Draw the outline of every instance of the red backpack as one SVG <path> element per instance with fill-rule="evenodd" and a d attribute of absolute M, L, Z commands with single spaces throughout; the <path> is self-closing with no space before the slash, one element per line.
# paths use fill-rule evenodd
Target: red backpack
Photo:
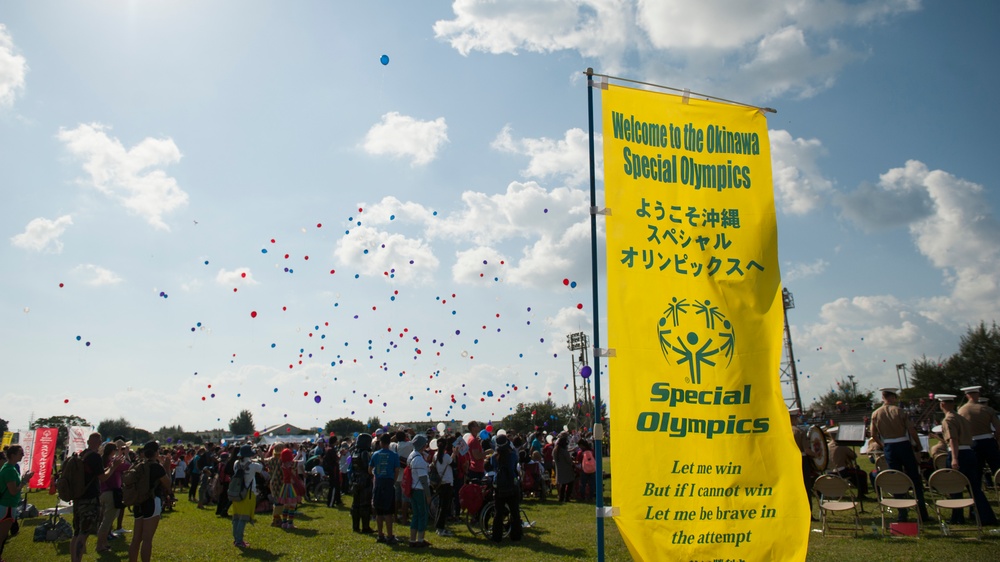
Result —
<path fill-rule="evenodd" d="M 592 474 L 596 472 L 596 460 L 593 452 L 589 450 L 584 450 L 582 456 L 582 469 L 584 473 L 588 474 Z"/>
<path fill-rule="evenodd" d="M 412 471 L 409 465 L 407 465 L 403 472 L 402 480 L 401 485 L 402 494 L 408 498 L 412 497 L 412 490 L 413 482 Z"/>

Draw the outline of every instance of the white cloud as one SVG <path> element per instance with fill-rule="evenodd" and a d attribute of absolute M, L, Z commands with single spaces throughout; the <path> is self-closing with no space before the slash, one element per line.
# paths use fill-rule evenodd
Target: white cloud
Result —
<path fill-rule="evenodd" d="M 71 154 L 84 160 L 83 168 L 90 176 L 89 185 L 118 201 L 129 211 L 142 217 L 151 225 L 158 229 L 169 230 L 162 216 L 188 203 L 188 195 L 178 187 L 176 180 L 159 168 L 179 161 L 182 157 L 179 149 L 171 139 L 156 139 L 148 137 L 127 151 L 118 139 L 110 137 L 104 131 L 109 127 L 96 123 L 80 125 L 72 130 L 60 129 L 57 138 L 65 143 Z"/>
<path fill-rule="evenodd" d="M 771 99 L 787 93 L 802 98 L 808 98 L 832 86 L 836 75 L 849 63 L 859 59 L 861 55 L 842 46 L 836 39 L 827 40 L 821 50 L 810 46 L 803 30 L 793 27 L 785 27 L 765 36 L 751 49 L 754 54 L 752 59 L 740 65 L 736 80 L 754 99 Z"/>
<path fill-rule="evenodd" d="M 634 13 L 631 6 L 616 0 L 593 0 L 589 1 L 561 0 L 542 2 L 527 0 L 508 1 L 501 3 L 489 0 L 457 0 L 452 4 L 455 20 L 435 22 L 434 29 L 436 37 L 446 40 L 463 55 L 478 51 L 496 54 L 524 51 L 544 53 L 567 49 L 578 50 L 585 56 L 620 58 L 634 29 Z"/>
<path fill-rule="evenodd" d="M 506 272 L 505 265 L 509 262 L 506 256 L 491 247 L 478 247 L 456 252 L 456 260 L 452 268 L 452 277 L 457 283 L 472 284 L 481 284 L 487 282 L 492 282 L 494 278 L 503 277 Z"/>
<path fill-rule="evenodd" d="M 406 237 L 400 234 L 387 232 L 365 225 L 352 229 L 338 240 L 334 253 L 344 266 L 355 268 L 364 275 L 380 277 L 387 281 L 424 283 L 432 280 L 433 274 L 439 266 L 439 262 L 432 249 L 424 240 Z"/>
<path fill-rule="evenodd" d="M 65 231 L 67 227 L 73 224 L 71 215 L 64 215 L 53 221 L 42 217 L 31 220 L 25 228 L 25 232 L 11 237 L 12 245 L 23 249 L 37 251 L 47 251 L 53 253 L 60 253 L 63 248 L 63 243 L 59 238 Z"/>
<path fill-rule="evenodd" d="M 908 225 L 933 213 L 933 204 L 926 190 L 918 186 L 890 186 L 865 183 L 852 192 L 835 197 L 835 202 L 839 205 L 844 216 L 865 230 L 870 231 Z"/>
<path fill-rule="evenodd" d="M 952 292 L 947 298 L 928 303 L 933 315 L 949 316 L 972 324 L 986 318 L 996 318 L 1000 311 L 1000 252 L 996 244 L 1000 236 L 1000 227 L 983 195 L 983 186 L 958 178 L 941 170 L 929 170 L 922 163 L 910 161 L 905 168 L 895 169 L 882 176 L 880 183 L 919 182 L 926 190 L 933 204 L 934 213 L 910 224 L 910 232 L 918 248 L 937 268 L 942 269 Z"/>
<path fill-rule="evenodd" d="M 804 263 L 788 264 L 789 266 L 782 275 L 782 281 L 787 283 L 819 275 L 823 273 L 830 264 L 825 260 L 819 258 L 811 263 Z"/>
<path fill-rule="evenodd" d="M 930 170 L 921 162 L 911 159 L 902 167 L 892 169 L 881 175 L 877 185 L 866 185 L 839 200 L 845 214 L 865 228 L 906 224 L 916 247 L 934 266 L 942 271 L 951 294 L 928 299 L 923 304 L 922 314 L 946 324 L 958 326 L 997 316 L 1000 311 L 1000 251 L 995 243 L 1000 237 L 1000 227 L 985 197 L 983 186 L 962 179 L 942 170 Z"/>
<path fill-rule="evenodd" d="M 367 133 L 362 145 L 365 151 L 373 155 L 386 155 L 397 158 L 410 158 L 412 166 L 424 165 L 433 161 L 444 144 L 448 141 L 446 120 L 442 117 L 429 121 L 421 121 L 409 116 L 402 115 L 397 112 L 390 112 L 382 116 L 381 122 L 374 125 Z"/>
<path fill-rule="evenodd" d="M 552 0 L 547 2 L 478 0 L 456 0 L 453 4 L 454 19 L 435 22 L 434 34 L 464 55 L 476 50 L 493 54 L 576 50 L 581 56 L 595 59 L 603 72 L 637 71 L 628 65 L 637 63 L 638 73 L 659 82 L 727 95 L 737 92 L 745 99 L 769 98 L 786 93 L 802 96 L 811 96 L 832 84 L 837 72 L 859 56 L 841 43 L 833 33 L 886 21 L 899 14 L 920 9 L 920 0 L 867 0 L 860 2 L 844 0 L 784 0 L 693 2 L 682 0 Z M 638 63 L 625 62 L 630 55 L 637 55 Z"/>
<path fill-rule="evenodd" d="M 589 183 L 589 141 L 587 133 L 577 128 L 566 131 L 564 139 L 560 140 L 549 139 L 544 137 L 536 139 L 528 138 L 517 140 L 513 138 L 510 126 L 505 126 L 493 141 L 491 147 L 499 151 L 528 156 L 530 160 L 527 168 L 521 172 L 524 177 L 542 179 L 550 177 L 560 177 L 565 179 L 567 185 L 578 186 Z M 601 160 L 603 137 L 599 134 L 595 134 L 595 181 L 603 180 L 602 158 Z"/>
<path fill-rule="evenodd" d="M 230 287 L 237 285 L 249 286 L 259 284 L 254 278 L 250 268 L 246 267 L 239 267 L 230 271 L 221 268 L 216 276 L 216 283 L 223 286 Z"/>
<path fill-rule="evenodd" d="M 121 282 L 122 278 L 113 272 L 105 268 L 92 264 L 83 264 L 75 267 L 74 272 L 82 278 L 86 284 L 93 286 L 115 285 Z"/>
<path fill-rule="evenodd" d="M 4 25 L 0 23 L 0 107 L 7 106 L 12 106 L 17 96 L 24 91 L 26 74 L 29 69 L 25 58 L 18 54 L 12 38 Z"/>
<path fill-rule="evenodd" d="M 498 241 L 514 238 L 550 237 L 559 238 L 571 225 L 589 217 L 589 197 L 584 191 L 567 188 L 556 188 L 548 191 L 534 182 L 510 182 L 505 193 L 490 195 L 480 192 L 465 191 L 461 197 L 465 208 L 450 215 L 446 219 L 431 223 L 427 233 L 432 237 L 465 240 L 470 240 L 479 245 L 490 245 Z"/>
<path fill-rule="evenodd" d="M 793 138 L 786 130 L 770 130 L 769 135 L 771 144 L 772 170 L 776 204 L 784 213 L 796 215 L 806 214 L 821 204 L 832 193 L 832 182 L 824 177 L 819 168 L 818 159 L 826 154 L 820 140 L 812 139 Z"/>
<path fill-rule="evenodd" d="M 640 27 L 647 33 L 653 46 L 659 49 L 734 49 L 756 41 L 769 30 L 775 29 L 788 21 L 789 16 L 783 2 L 764 1 L 748 2 L 739 1 L 725 2 L 688 2 L 639 0 L 637 14 Z"/>
<path fill-rule="evenodd" d="M 422 279 L 439 265 L 425 241 L 445 240 L 456 245 L 456 261 L 452 266 L 452 276 L 458 282 L 473 282 L 501 277 L 506 281 L 521 286 L 550 286 L 567 277 L 582 278 L 589 275 L 589 195 L 582 190 L 563 187 L 546 190 L 534 182 L 511 182 L 504 193 L 490 195 L 480 192 L 467 191 L 462 194 L 463 208 L 446 216 L 438 216 L 420 204 L 387 197 L 374 204 L 363 204 L 362 226 L 354 228 L 338 242 L 336 256 L 368 274 L 382 274 L 394 266 L 397 279 L 407 279 L 409 275 Z M 378 230 L 390 225 L 396 228 L 420 228 L 419 239 L 410 239 Z M 520 246 L 521 256 L 516 256 L 509 250 L 499 248 L 503 244 Z M 394 240 L 400 240 L 393 251 L 387 251 Z"/>

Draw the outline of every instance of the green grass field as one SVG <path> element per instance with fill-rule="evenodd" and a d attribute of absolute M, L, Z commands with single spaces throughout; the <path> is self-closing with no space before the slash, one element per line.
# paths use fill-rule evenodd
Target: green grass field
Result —
<path fill-rule="evenodd" d="M 596 528 L 593 504 L 524 501 L 524 507 L 535 526 L 526 530 L 524 541 L 494 545 L 480 536 L 472 536 L 464 525 L 454 524 L 455 538 L 444 538 L 428 532 L 431 549 L 412 550 L 405 546 L 388 546 L 375 543 L 374 537 L 352 533 L 349 510 L 306 503 L 301 507 L 295 531 L 285 531 L 269 526 L 269 518 L 263 516 L 245 532 L 252 547 L 242 552 L 233 547 L 229 520 L 216 517 L 213 509 L 198 510 L 181 492 L 177 508 L 163 517 L 154 541 L 153 559 L 166 561 L 247 559 L 254 560 L 501 560 L 505 562 L 596 559 Z M 816 532 L 810 533 L 808 560 L 838 562 L 862 560 L 890 561 L 1000 560 L 1000 535 L 989 535 L 981 541 L 967 538 L 944 537 L 936 525 L 927 526 L 921 538 L 877 538 L 871 535 L 871 517 L 878 515 L 873 502 L 866 502 L 862 518 L 863 534 L 859 537 L 824 537 Z M 32 541 L 34 527 L 45 520 L 36 518 L 23 521 L 22 534 L 8 542 L 3 558 L 11 562 L 69 559 L 68 541 L 53 543 Z M 629 560 L 630 556 L 612 520 L 607 520 L 605 528 L 605 554 L 608 561 Z M 94 553 L 95 538 L 90 538 L 86 560 L 127 560 L 128 538 L 112 542 L 112 552 L 99 556 Z M 42 492 L 33 492 L 28 499 L 41 509 L 54 505 L 54 497 Z M 125 529 L 131 529 L 131 516 L 126 514 Z M 667 549 L 661 560 L 675 560 Z M 397 536 L 404 536 L 409 529 L 398 529 Z M 609 485 L 605 497 L 610 499 L 611 490 Z"/>

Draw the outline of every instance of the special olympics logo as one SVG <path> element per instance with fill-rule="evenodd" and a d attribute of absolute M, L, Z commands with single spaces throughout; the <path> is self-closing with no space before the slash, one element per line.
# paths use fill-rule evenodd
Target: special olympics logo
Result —
<path fill-rule="evenodd" d="M 674 362 L 679 366 L 686 363 L 690 373 L 685 382 L 696 384 L 702 384 L 702 366 L 715 367 L 721 359 L 726 359 L 726 368 L 731 364 L 735 349 L 735 329 L 731 321 L 709 300 L 694 300 L 693 304 L 682 298 L 673 297 L 658 322 L 658 341 L 664 357 L 668 362 Z"/>

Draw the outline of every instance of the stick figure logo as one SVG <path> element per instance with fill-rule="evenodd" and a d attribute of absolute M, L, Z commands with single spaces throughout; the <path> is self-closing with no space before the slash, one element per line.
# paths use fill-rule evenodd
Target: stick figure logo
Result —
<path fill-rule="evenodd" d="M 726 368 L 730 365 L 734 356 L 736 339 L 735 328 L 720 309 L 709 300 L 695 300 L 690 304 L 686 298 L 673 297 L 658 322 L 657 333 L 662 354 L 668 363 L 674 363 L 679 366 L 686 365 L 690 374 L 684 381 L 693 384 L 701 384 L 703 366 L 714 367 L 724 359 Z"/>

